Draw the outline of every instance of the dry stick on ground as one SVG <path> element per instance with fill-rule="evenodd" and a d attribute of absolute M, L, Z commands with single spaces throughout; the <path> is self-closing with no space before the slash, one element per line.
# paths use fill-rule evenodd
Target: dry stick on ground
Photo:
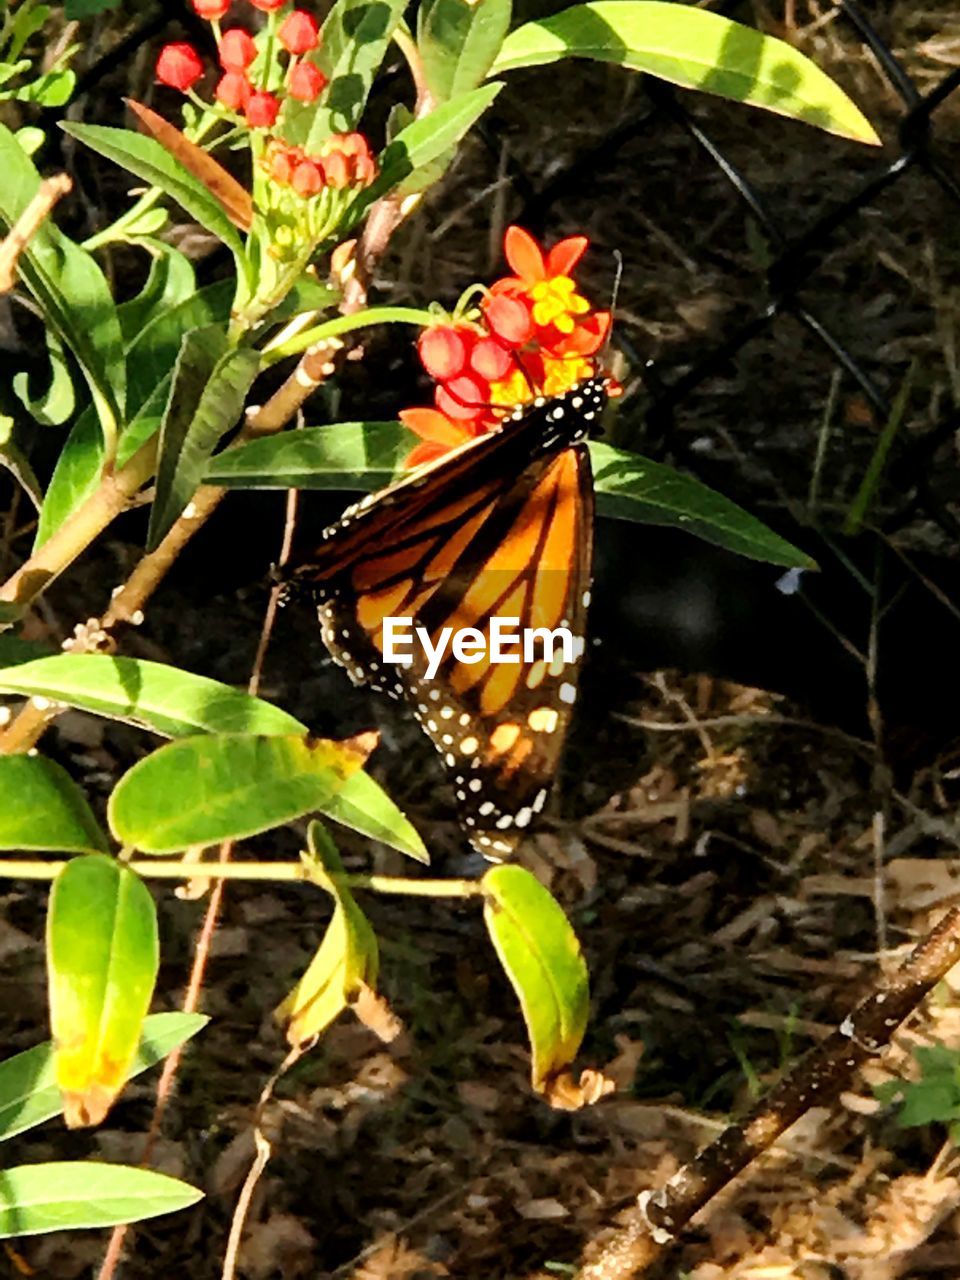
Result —
<path fill-rule="evenodd" d="M 18 260 L 29 241 L 60 199 L 72 190 L 72 182 L 68 175 L 62 173 L 43 180 L 35 194 L 12 227 L 4 240 L 0 244 L 0 294 L 10 291 L 16 283 Z"/>
<path fill-rule="evenodd" d="M 912 1013 L 928 992 L 960 961 L 960 908 L 954 907 L 941 920 L 894 975 L 878 984 L 856 1007 L 826 1041 L 806 1055 L 794 1069 L 780 1081 L 741 1123 L 731 1125 L 659 1191 L 641 1196 L 628 1221 L 579 1273 L 579 1280 L 623 1280 L 643 1274 L 698 1211 L 773 1144 L 811 1106 L 829 1104 L 846 1088 L 855 1069 L 884 1049 L 898 1026 Z"/>

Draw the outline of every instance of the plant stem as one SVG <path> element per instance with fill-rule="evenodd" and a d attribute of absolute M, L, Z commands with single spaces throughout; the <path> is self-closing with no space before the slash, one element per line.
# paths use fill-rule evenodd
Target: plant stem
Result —
<path fill-rule="evenodd" d="M 142 446 L 120 471 L 105 473 L 98 488 L 0 588 L 0 601 L 21 604 L 28 603 L 45 589 L 55 577 L 71 564 L 110 523 L 127 508 L 129 502 L 154 473 L 158 446 L 154 438 Z"/>
<path fill-rule="evenodd" d="M 828 1105 L 847 1087 L 852 1075 L 864 1062 L 882 1052 L 897 1028 L 960 959 L 960 908 L 954 907 L 946 914 L 892 977 L 877 984 L 824 1042 L 811 1051 L 765 1096 L 742 1122 L 730 1126 L 659 1191 L 641 1197 L 626 1223 L 578 1274 L 581 1280 L 626 1280 L 643 1274 L 677 1238 L 690 1219 L 767 1149 L 811 1107 Z"/>
<path fill-rule="evenodd" d="M 311 882 L 310 869 L 302 862 L 219 862 L 215 863 L 175 862 L 139 858 L 126 861 L 126 866 L 145 879 L 269 881 L 278 883 Z M 349 888 L 389 894 L 443 898 L 465 898 L 482 896 L 483 890 L 478 882 L 466 880 L 417 879 L 376 875 L 358 874 L 344 876 L 344 882 Z M 42 881 L 55 879 L 67 864 L 65 861 L 13 860 L 0 859 L 0 879 Z"/>
<path fill-rule="evenodd" d="M 314 345 L 349 332 L 385 323 L 405 323 L 424 328 L 435 320 L 433 314 L 423 309 L 385 306 L 369 308 L 353 314 L 338 316 L 275 344 L 267 344 L 264 349 L 265 365 L 304 351 Z"/>

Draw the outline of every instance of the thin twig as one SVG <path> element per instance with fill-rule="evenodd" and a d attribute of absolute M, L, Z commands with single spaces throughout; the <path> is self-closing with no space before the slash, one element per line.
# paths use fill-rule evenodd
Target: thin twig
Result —
<path fill-rule="evenodd" d="M 58 201 L 72 190 L 72 181 L 67 174 L 61 173 L 42 180 L 35 194 L 21 213 L 0 245 L 0 295 L 9 291 L 16 285 L 18 263 L 20 256 Z"/>
<path fill-rule="evenodd" d="M 823 1043 L 812 1050 L 779 1082 L 742 1122 L 730 1126 L 661 1190 L 641 1196 L 628 1221 L 579 1273 L 581 1280 L 624 1280 L 641 1275 L 677 1238 L 681 1230 L 721 1190 L 771 1146 L 810 1107 L 830 1104 L 847 1086 L 855 1070 L 885 1048 L 897 1027 L 912 1013 L 927 994 L 960 959 L 960 908 L 951 908 L 893 976 L 878 983 Z"/>
<path fill-rule="evenodd" d="M 183 1008 L 186 1013 L 197 1011 L 223 897 L 225 880 L 218 878 L 211 893 L 195 952 Z M 179 1067 L 183 1046 L 179 1046 L 166 1057 L 158 1087 L 153 1113 L 141 1160 L 142 1165 L 149 1164 Z M 261 679 L 261 667 L 276 614 L 277 587 L 271 593 L 271 606 L 266 610 L 253 666 L 248 684 L 248 692 L 255 693 Z M 129 1225 L 114 1227 L 97 1280 L 111 1280 L 120 1260 Z M 291 524 L 296 512 L 296 502 L 288 500 L 282 548 L 288 555 L 292 534 Z M 220 864 L 229 864 L 234 842 L 227 840 L 219 846 L 219 860 Z M 198 867 L 190 869 L 195 879 Z M 184 525 L 184 516 L 176 524 Z M 166 539 L 157 550 L 162 550 Z"/>

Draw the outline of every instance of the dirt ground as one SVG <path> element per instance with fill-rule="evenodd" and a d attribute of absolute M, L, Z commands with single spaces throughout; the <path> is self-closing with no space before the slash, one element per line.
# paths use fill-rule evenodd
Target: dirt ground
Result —
<path fill-rule="evenodd" d="M 564 903 L 583 942 L 592 977 L 593 1016 L 581 1059 L 617 1080 L 617 1094 L 576 1115 L 552 1112 L 532 1094 L 522 1020 L 472 906 L 364 896 L 382 947 L 382 988 L 405 1029 L 389 1046 L 346 1017 L 279 1083 L 265 1118 L 274 1153 L 252 1202 L 239 1270 L 249 1280 L 543 1279 L 573 1274 L 581 1252 L 638 1193 L 665 1179 L 835 1025 L 876 976 L 890 970 L 958 894 L 960 572 L 950 518 L 960 518 L 956 441 L 949 431 L 928 466 L 934 495 L 906 511 L 896 473 L 857 539 L 841 531 L 883 425 L 822 344 L 786 315 L 725 360 L 664 419 L 648 415 L 652 387 L 682 377 L 763 304 L 767 245 L 725 178 L 680 127 L 661 117 L 634 130 L 646 102 L 640 80 L 614 70 L 565 68 L 563 118 L 536 72 L 517 77 L 421 214 L 398 237 L 376 283 L 382 301 L 454 300 L 466 283 L 496 272 L 500 230 L 526 209 L 548 238 L 583 229 L 594 243 L 586 280 L 594 298 L 609 296 L 615 249 L 626 259 L 617 315 L 627 389 L 618 430 L 623 444 L 687 467 L 817 556 L 823 572 L 792 597 L 777 588 L 783 572 L 707 548 L 678 532 L 601 530 L 595 652 L 558 789 L 528 860 Z M 903 1129 L 876 1086 L 918 1074 L 913 1049 L 935 1040 L 960 1050 L 955 974 L 831 1109 L 816 1108 L 698 1219 L 658 1274 L 692 1280 L 911 1280 L 960 1277 L 960 1163 L 942 1125 Z M 228 1228 L 252 1155 L 256 1097 L 285 1054 L 270 1014 L 312 955 L 328 919 L 324 901 L 299 889 L 229 886 L 201 1007 L 213 1020 L 187 1052 L 158 1149 L 158 1166 L 204 1187 L 197 1209 L 137 1228 L 120 1275 L 219 1277 Z M 918 171 L 837 230 L 802 293 L 891 398 L 917 362 L 901 438 L 905 449 L 935 428 L 958 398 L 955 325 L 960 297 L 957 207 Z M 763 22 L 796 41 L 849 89 L 888 142 L 883 156 L 723 102 L 683 97 L 712 138 L 760 191 L 790 235 L 895 157 L 899 107 L 870 54 L 826 5 L 756 3 Z M 184 556 L 124 649 L 243 686 L 250 672 L 283 523 L 280 495 L 235 495 Z M 476 874 L 431 748 L 408 717 L 353 690 L 325 656 L 312 618 L 288 609 L 274 633 L 261 692 L 323 733 L 341 735 L 375 723 L 384 735 L 372 769 L 424 834 L 438 875 Z M 7 886 L 2 897 L 0 1003 L 9 1052 L 44 1036 L 43 893 Z M 77 1136 L 52 1123 L 12 1143 L 11 1159 L 138 1158 L 152 1109 L 155 1073 L 134 1082 L 102 1130 Z M 143 521 L 136 514 L 52 591 L 32 626 L 56 642 L 97 609 L 136 557 Z M 423 395 L 409 349 L 392 334 L 376 341 L 312 419 L 386 416 Z M 67 713 L 44 743 L 102 805 L 119 773 L 151 745 L 134 729 Z M 946 6 L 875 5 L 877 26 L 925 90 L 958 65 L 960 22 Z M 6 1252 L 6 1275 L 95 1276 L 105 1239 L 92 1233 L 36 1238 Z M 159 892 L 164 957 L 155 1009 L 179 1006 L 204 905 Z M 400 858 L 344 832 L 342 849 L 349 868 L 418 875 Z M 960 91 L 934 117 L 938 155 L 960 174 Z M 114 177 L 82 162 L 83 216 L 95 221 Z M 290 830 L 247 842 L 243 857 L 295 857 L 301 834 Z M 148 94 L 149 49 L 108 79 L 110 89 Z M 105 92 L 79 102 L 79 117 L 118 123 L 121 109 Z M 306 498 L 304 528 L 321 524 L 334 499 Z M 100 20 L 99 40 L 117 39 L 116 20 Z M 589 156 L 569 182 L 558 180 L 572 160 Z M 556 199 L 536 198 L 555 179 Z"/>

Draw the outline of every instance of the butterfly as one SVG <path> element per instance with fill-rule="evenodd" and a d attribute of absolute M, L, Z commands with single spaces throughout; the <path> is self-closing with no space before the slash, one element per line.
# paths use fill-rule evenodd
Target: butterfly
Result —
<path fill-rule="evenodd" d="M 512 855 L 548 796 L 575 701 L 590 594 L 594 500 L 587 439 L 610 393 L 608 379 L 591 376 L 560 396 L 538 398 L 512 412 L 495 427 L 344 511 L 309 554 L 293 560 L 284 576 L 286 594 L 308 594 L 317 605 L 323 641 L 353 681 L 407 702 L 440 753 L 455 792 L 461 824 L 474 848 L 495 861 Z M 465 661 L 449 646 L 432 676 L 425 652 L 414 642 L 409 666 L 384 659 L 384 618 L 409 618 L 437 643 L 444 628 L 475 628 L 488 644 L 478 661 Z M 519 628 L 565 628 L 572 633 L 572 652 L 515 653 L 517 661 L 490 662 L 491 619 L 519 619 Z"/>

